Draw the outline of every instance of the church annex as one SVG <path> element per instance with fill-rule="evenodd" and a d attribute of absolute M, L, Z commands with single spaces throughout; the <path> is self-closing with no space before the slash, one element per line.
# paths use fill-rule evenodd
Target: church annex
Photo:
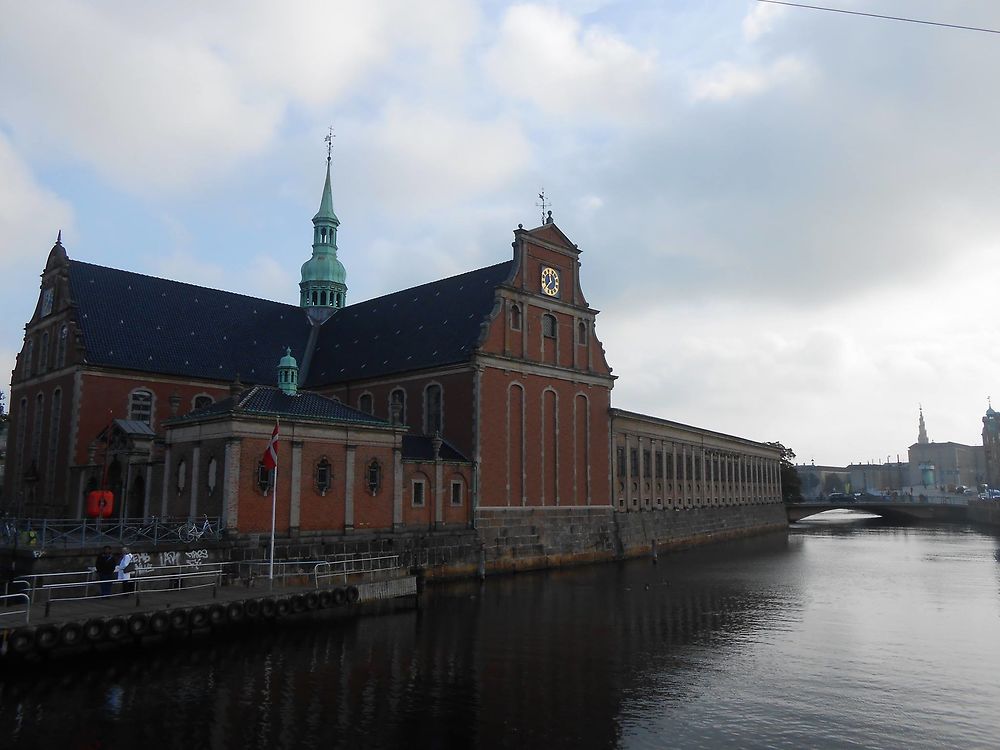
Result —
<path fill-rule="evenodd" d="M 87 493 L 104 481 L 115 494 L 115 517 L 218 517 L 234 535 L 263 531 L 271 478 L 259 462 L 276 419 L 281 422 L 277 531 L 285 536 L 496 529 L 498 546 L 507 530 L 520 528 L 535 555 L 548 555 L 558 529 L 589 528 L 573 545 L 613 547 L 606 537 L 615 514 L 659 513 L 657 538 L 670 539 L 678 511 L 687 511 L 684 533 L 691 535 L 778 525 L 781 498 L 778 454 L 765 444 L 611 408 L 612 375 L 579 277 L 581 252 L 550 219 L 535 229 L 516 228 L 510 258 L 491 266 L 350 305 L 346 270 L 339 257 L 329 161 L 319 210 L 313 218 L 312 254 L 302 266 L 298 307 L 72 260 L 59 237 L 47 257 L 38 298 L 12 376 L 11 421 L 4 492 L 7 511 L 21 516 L 81 518 Z M 778 511 L 755 515 L 725 510 L 766 506 Z"/>

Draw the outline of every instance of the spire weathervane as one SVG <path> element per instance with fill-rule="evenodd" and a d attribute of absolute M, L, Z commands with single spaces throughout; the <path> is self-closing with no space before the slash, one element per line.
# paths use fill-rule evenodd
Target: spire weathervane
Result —
<path fill-rule="evenodd" d="M 328 130 L 328 134 L 324 137 L 324 141 L 327 145 L 328 162 L 332 159 L 332 143 L 335 136 L 333 132 L 333 128 L 331 125 Z"/>
<path fill-rule="evenodd" d="M 546 200 L 544 192 L 544 187 L 538 195 L 539 201 L 536 206 L 541 208 L 542 224 L 544 225 L 546 222 L 546 209 L 551 207 L 551 203 Z"/>

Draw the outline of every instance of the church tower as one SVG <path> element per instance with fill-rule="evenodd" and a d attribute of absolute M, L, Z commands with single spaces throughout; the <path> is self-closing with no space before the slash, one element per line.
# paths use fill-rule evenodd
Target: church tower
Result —
<path fill-rule="evenodd" d="M 309 319 L 314 326 L 321 325 L 346 304 L 346 271 L 342 263 L 338 260 L 336 239 L 339 222 L 333 208 L 330 171 L 331 157 L 328 148 L 326 178 L 319 210 L 313 218 L 314 234 L 311 258 L 301 267 L 300 306 L 305 309 Z"/>
<path fill-rule="evenodd" d="M 1000 413 L 993 409 L 990 402 L 985 415 L 982 419 L 983 427 L 982 435 L 986 468 L 986 482 L 991 489 L 1000 489 Z"/>
<path fill-rule="evenodd" d="M 927 444 L 929 441 L 926 429 L 924 417 L 921 406 L 919 410 L 918 439 L 918 444 Z"/>

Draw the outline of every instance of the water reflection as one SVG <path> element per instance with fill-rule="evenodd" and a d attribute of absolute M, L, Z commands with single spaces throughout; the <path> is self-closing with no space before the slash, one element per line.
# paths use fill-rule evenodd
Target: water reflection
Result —
<path fill-rule="evenodd" d="M 966 638 L 963 648 L 929 648 L 939 623 L 925 616 L 926 629 L 894 620 L 893 612 L 948 607 L 966 596 L 982 596 L 983 561 L 988 562 L 988 604 L 963 614 L 967 625 L 987 622 L 997 607 L 996 543 L 981 536 L 925 529 L 856 528 L 851 532 L 825 527 L 661 556 L 658 564 L 644 560 L 432 587 L 422 610 L 389 617 L 247 632 L 218 643 L 186 642 L 168 648 L 99 656 L 95 662 L 38 666 L 29 674 L 0 676 L 0 733 L 22 747 L 111 748 L 141 745 L 158 748 L 481 747 L 696 747 L 907 746 L 873 740 L 886 716 L 866 717 L 858 699 L 888 711 L 914 709 L 899 691 L 921 692 L 910 680 L 930 680 L 936 705 L 923 708 L 930 716 L 961 704 L 966 720 L 962 739 L 975 738 L 998 692 L 952 704 L 954 680 L 981 686 L 988 670 L 997 668 L 993 635 Z M 943 654 L 964 659 L 979 651 L 978 663 L 933 678 Z M 902 736 L 914 748 L 924 739 L 943 739 L 915 722 Z M 916 581 L 924 600 L 901 595 Z M 833 738 L 815 742 L 819 730 L 834 732 Z M 877 570 L 893 585 L 871 580 Z"/>

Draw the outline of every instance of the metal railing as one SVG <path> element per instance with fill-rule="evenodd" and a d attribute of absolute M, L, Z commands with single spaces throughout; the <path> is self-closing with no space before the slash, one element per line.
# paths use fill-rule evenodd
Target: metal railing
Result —
<path fill-rule="evenodd" d="M 224 530 L 221 517 L 208 518 L 208 524 L 204 524 L 204 518 L 152 518 L 99 519 L 6 519 L 0 529 L 0 546 L 14 546 L 42 550 L 55 547 L 68 548 L 94 547 L 104 545 L 136 544 L 157 546 L 161 544 L 205 542 L 221 540 Z"/>
<path fill-rule="evenodd" d="M 0 606 L 3 606 L 0 610 L 0 622 L 2 622 L 2 618 L 20 615 L 24 614 L 24 625 L 29 624 L 30 618 L 30 600 L 27 594 L 21 593 L 9 594 L 0 595 Z M 13 610 L 7 609 L 9 603 L 16 600 L 23 600 L 24 605 L 24 609 L 18 610 Z"/>
<path fill-rule="evenodd" d="M 363 575 L 367 574 L 368 580 L 374 580 L 375 573 L 399 568 L 399 555 L 393 555 L 369 556 L 336 556 L 344 558 L 316 563 L 313 569 L 313 576 L 316 588 L 321 588 L 321 582 L 337 578 L 346 583 L 348 575 Z"/>
<path fill-rule="evenodd" d="M 212 595 L 214 599 L 221 584 L 223 572 L 219 570 L 212 570 L 133 578 L 123 582 L 132 585 L 131 590 L 106 595 L 90 593 L 90 587 L 100 582 L 94 581 L 46 584 L 39 588 L 45 595 L 45 617 L 49 616 L 53 603 L 89 600 L 111 599 L 133 599 L 138 607 L 141 594 L 150 593 L 174 592 L 199 588 L 213 587 Z M 82 588 L 84 593 L 80 596 L 54 596 L 59 592 Z M 185 581 L 200 581 L 193 584 L 186 585 Z"/>

